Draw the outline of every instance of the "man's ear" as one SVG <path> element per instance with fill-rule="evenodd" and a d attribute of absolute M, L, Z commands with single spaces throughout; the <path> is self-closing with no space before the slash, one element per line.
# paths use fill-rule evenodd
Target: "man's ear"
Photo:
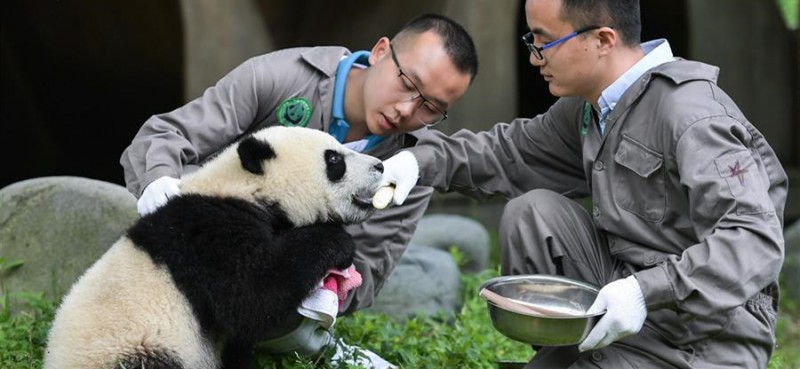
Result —
<path fill-rule="evenodd" d="M 616 31 L 612 28 L 608 27 L 602 27 L 596 31 L 598 43 L 599 52 L 601 55 L 605 55 L 609 54 L 616 45 L 619 40 L 619 36 Z"/>
<path fill-rule="evenodd" d="M 389 56 L 390 52 L 390 39 L 384 36 L 379 39 L 373 47 L 370 53 L 369 60 L 370 66 L 374 65 L 384 57 Z"/>

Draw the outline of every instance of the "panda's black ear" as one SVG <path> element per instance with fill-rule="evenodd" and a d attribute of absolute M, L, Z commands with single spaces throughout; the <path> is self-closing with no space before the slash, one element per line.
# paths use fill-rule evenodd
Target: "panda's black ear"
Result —
<path fill-rule="evenodd" d="M 265 160 L 274 158 L 276 155 L 272 147 L 266 142 L 257 139 L 252 136 L 249 136 L 241 141 L 237 149 L 241 164 L 244 169 L 252 173 L 260 175 L 264 174 L 262 163 Z"/>

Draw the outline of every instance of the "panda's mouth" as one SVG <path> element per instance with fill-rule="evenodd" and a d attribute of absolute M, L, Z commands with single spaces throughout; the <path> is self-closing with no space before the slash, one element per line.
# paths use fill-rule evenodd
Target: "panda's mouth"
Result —
<path fill-rule="evenodd" d="M 369 193 L 369 191 L 364 191 L 359 193 L 351 195 L 351 199 L 353 204 L 360 208 L 366 210 L 370 210 L 374 209 L 372 205 L 372 194 Z"/>

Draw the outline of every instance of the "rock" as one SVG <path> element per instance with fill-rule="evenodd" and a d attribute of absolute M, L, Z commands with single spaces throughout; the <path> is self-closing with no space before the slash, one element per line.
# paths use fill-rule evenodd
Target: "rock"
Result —
<path fill-rule="evenodd" d="M 489 233 L 481 223 L 468 217 L 457 215 L 434 214 L 425 216 L 420 220 L 417 229 L 410 242 L 410 248 L 416 246 L 425 246 L 449 252 L 450 248 L 455 246 L 463 253 L 467 260 L 463 268 L 464 273 L 473 273 L 482 271 L 488 267 L 490 246 Z"/>
<path fill-rule="evenodd" d="M 454 317 L 461 305 L 460 290 L 460 273 L 456 264 L 448 252 L 421 246 L 417 246 L 407 250 L 387 280 L 372 306 L 364 311 L 380 312 L 399 319 L 405 319 L 418 314 L 429 316 L 443 311 L 448 317 Z"/>
<path fill-rule="evenodd" d="M 0 190 L 0 258 L 4 258 L 7 263 L 14 260 L 21 260 L 25 263 L 18 269 L 6 275 L 0 275 L 4 286 L 10 293 L 23 291 L 44 292 L 46 297 L 58 301 L 80 275 L 116 241 L 137 218 L 136 199 L 122 186 L 101 181 L 78 177 L 59 176 L 35 178 L 15 183 Z"/>

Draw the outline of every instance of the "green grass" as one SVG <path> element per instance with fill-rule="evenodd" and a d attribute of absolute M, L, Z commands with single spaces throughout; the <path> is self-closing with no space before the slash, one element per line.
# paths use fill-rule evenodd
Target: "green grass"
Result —
<path fill-rule="evenodd" d="M 418 317 L 402 322 L 377 314 L 359 313 L 340 318 L 336 328 L 336 334 L 351 344 L 357 344 L 376 353 L 405 369 L 438 367 L 443 368 L 479 368 L 496 369 L 500 361 L 520 362 L 528 359 L 532 353 L 528 346 L 503 337 L 492 328 L 483 302 L 476 294 L 478 286 L 487 279 L 497 275 L 497 270 L 462 277 L 465 305 L 455 318 L 435 317 Z M 16 369 L 40 368 L 48 329 L 52 320 L 55 307 L 54 303 L 43 298 L 41 294 L 25 293 L 16 293 L 0 296 L 0 368 Z M 795 348 L 800 347 L 800 309 L 790 301 L 784 301 L 777 326 L 778 346 L 768 369 L 795 369 L 800 367 L 800 352 Z M 258 359 L 259 369 L 354 369 L 346 366 L 335 368 L 325 363 L 316 363 L 310 360 L 293 357 L 273 358 L 261 355 Z M 26 310 L 12 314 L 7 306 L 12 302 L 26 306 Z"/>
<path fill-rule="evenodd" d="M 386 359 L 405 368 L 424 368 L 431 367 L 454 368 L 497 368 L 497 360 L 524 361 L 532 355 L 531 349 L 526 345 L 509 340 L 497 333 L 492 327 L 485 309 L 485 303 L 477 297 L 476 292 L 480 283 L 498 274 L 497 271 L 487 271 L 480 274 L 462 277 L 462 292 L 466 299 L 464 306 L 456 317 L 449 319 L 443 316 L 425 317 L 416 317 L 402 322 L 380 314 L 359 313 L 340 318 L 336 327 L 336 334 L 350 344 L 356 344 L 379 354 Z M 6 294 L 0 301 L 5 301 L 0 312 L 0 367 L 9 369 L 40 368 L 48 330 L 54 314 L 55 304 L 43 298 L 41 294 Z M 257 360 L 259 368 L 270 369 L 353 369 L 347 366 L 335 368 L 325 363 L 316 363 L 310 360 L 293 357 L 274 358 L 261 355 Z M 11 313 L 7 306 L 11 302 L 27 306 L 23 313 Z"/>
<path fill-rule="evenodd" d="M 42 361 L 47 334 L 54 315 L 55 303 L 43 298 L 43 294 L 25 293 L 0 294 L 0 368 L 17 369 L 37 369 L 42 367 Z M 12 303 L 21 308 L 18 313 L 12 313 L 9 307 Z"/>

